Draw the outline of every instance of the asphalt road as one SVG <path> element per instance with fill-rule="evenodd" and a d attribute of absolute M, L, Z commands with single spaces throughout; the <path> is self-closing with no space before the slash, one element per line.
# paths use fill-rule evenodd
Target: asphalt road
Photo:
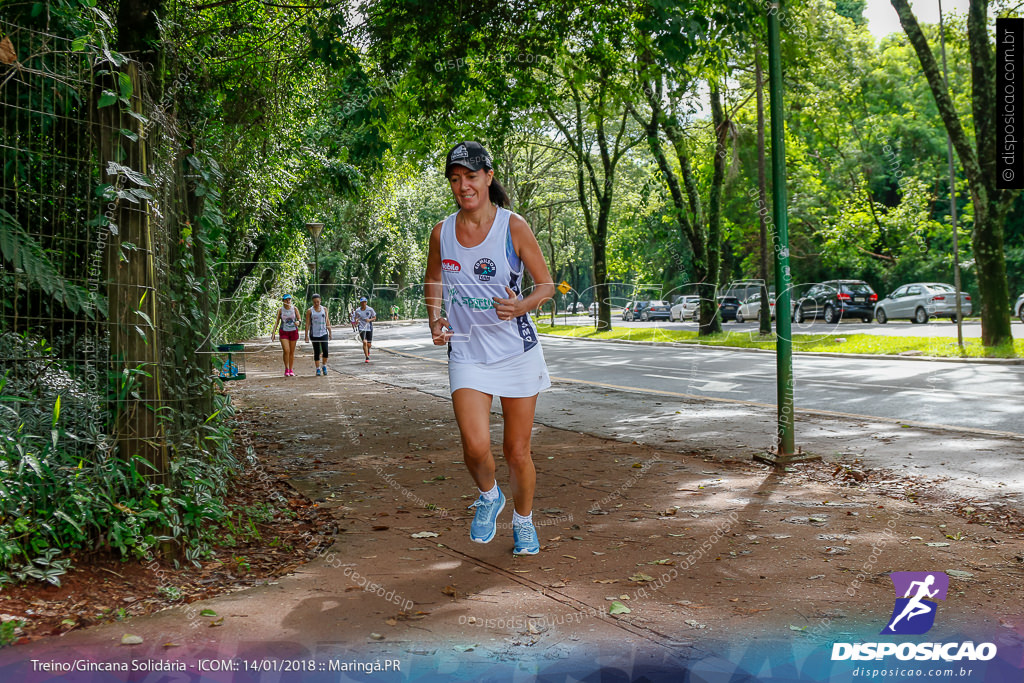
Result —
<path fill-rule="evenodd" d="M 796 408 L 972 430 L 987 430 L 1024 435 L 1024 366 L 950 362 L 825 357 L 796 355 L 794 361 Z M 622 344 L 544 337 L 543 345 L 551 376 L 592 385 L 646 391 L 667 396 L 677 395 L 770 405 L 777 403 L 774 354 L 711 348 L 688 348 Z M 425 325 L 378 327 L 374 340 L 393 350 L 444 360 L 444 348 L 432 346 Z"/>

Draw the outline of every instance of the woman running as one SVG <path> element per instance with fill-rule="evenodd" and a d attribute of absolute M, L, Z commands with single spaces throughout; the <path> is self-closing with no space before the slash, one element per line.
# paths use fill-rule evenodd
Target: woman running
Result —
<path fill-rule="evenodd" d="M 513 530 L 515 555 L 538 554 L 540 547 L 531 512 L 537 477 L 529 448 L 538 393 L 551 385 L 537 332 L 528 313 L 553 297 L 554 285 L 535 236 L 522 217 L 509 211 L 509 197 L 495 178 L 489 153 L 477 142 L 464 142 L 455 146 L 448 154 L 445 171 L 459 210 L 435 226 L 430 236 L 425 292 L 431 334 L 435 345 L 448 344 L 448 368 L 454 411 L 461 435 L 465 462 L 480 492 L 470 532 L 471 541 L 489 543 L 496 534 L 496 522 L 506 500 L 495 479 L 495 462 L 491 452 L 489 424 L 492 396 L 500 396 L 504 424 L 503 453 L 510 470 L 510 485 L 514 503 Z M 525 267 L 536 284 L 532 292 L 524 298 L 520 290 Z"/>
<path fill-rule="evenodd" d="M 296 308 L 292 305 L 292 298 L 291 294 L 284 294 L 283 303 L 277 314 L 274 331 L 271 336 L 272 342 L 276 332 L 280 331 L 280 342 L 282 349 L 285 369 L 284 376 L 294 376 L 293 370 L 295 350 L 298 338 L 299 315 Z"/>
<path fill-rule="evenodd" d="M 321 306 L 321 296 L 316 292 L 312 296 L 312 305 L 305 313 L 305 341 L 313 340 L 314 362 L 317 376 L 327 375 L 328 340 L 332 337 L 332 333 L 327 309 Z M 323 359 L 321 373 L 321 354 Z"/>
<path fill-rule="evenodd" d="M 359 307 L 354 309 L 351 320 L 354 328 L 358 327 L 358 332 L 362 345 L 365 359 L 364 363 L 370 363 L 370 350 L 372 345 L 373 333 L 373 322 L 378 320 L 374 309 L 368 306 L 368 301 L 366 297 L 359 298 Z"/>

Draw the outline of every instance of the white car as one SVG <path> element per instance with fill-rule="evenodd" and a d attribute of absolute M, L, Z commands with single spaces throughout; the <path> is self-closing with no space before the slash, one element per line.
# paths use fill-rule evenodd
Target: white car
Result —
<path fill-rule="evenodd" d="M 670 308 L 670 321 L 682 321 L 692 319 L 699 305 L 700 296 L 683 296 Z"/>
<path fill-rule="evenodd" d="M 747 320 L 757 320 L 759 316 L 761 304 L 760 293 L 754 293 L 744 301 L 740 305 L 736 313 L 736 322 L 741 323 Z M 770 295 L 769 300 L 771 321 L 775 319 L 775 298 Z"/>
<path fill-rule="evenodd" d="M 947 283 L 920 282 L 902 285 L 875 305 L 875 318 L 879 324 L 885 324 L 888 320 L 901 318 L 908 319 L 917 324 L 927 323 L 931 318 L 947 317 L 956 322 L 956 289 Z M 972 303 L 969 295 L 961 291 L 961 312 L 966 317 L 972 314 Z"/>
<path fill-rule="evenodd" d="M 1024 293 L 1022 293 L 1017 299 L 1014 306 L 1015 314 L 1023 323 L 1024 321 Z"/>

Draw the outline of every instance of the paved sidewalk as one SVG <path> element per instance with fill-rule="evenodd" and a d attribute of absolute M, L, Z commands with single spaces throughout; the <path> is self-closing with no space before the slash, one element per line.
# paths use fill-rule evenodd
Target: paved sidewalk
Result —
<path fill-rule="evenodd" d="M 85 653 L 95 660 L 232 661 L 399 660 L 403 671 L 434 672 L 423 680 L 475 680 L 502 671 L 531 676 L 560 666 L 580 678 L 582 669 L 627 661 L 632 671 L 725 670 L 743 660 L 759 671 L 764 648 L 797 659 L 827 650 L 827 640 L 878 633 L 893 608 L 892 570 L 952 570 L 949 599 L 942 606 L 942 635 L 990 633 L 1008 648 L 1019 647 L 1024 629 L 1024 546 L 1019 525 L 989 527 L 936 508 L 922 489 L 916 503 L 837 483 L 821 464 L 778 474 L 723 446 L 721 431 L 677 424 L 686 439 L 662 438 L 655 444 L 632 443 L 546 426 L 535 428 L 534 453 L 539 482 L 535 513 L 543 549 L 535 558 L 512 557 L 509 508 L 494 542 L 484 546 L 467 538 L 475 490 L 465 470 L 449 400 L 395 385 L 396 378 L 446 394 L 432 365 L 377 352 L 368 367 L 343 342 L 331 357 L 331 375 L 279 378 L 274 353 L 249 358 L 247 380 L 230 388 L 252 425 L 255 447 L 269 474 L 282 477 L 335 514 L 341 528 L 335 547 L 295 573 L 269 585 L 0 652 L 0 675 L 35 657 L 72 657 Z M 644 435 L 659 429 L 660 418 L 644 423 L 589 402 L 598 391 L 559 386 L 542 410 L 544 419 L 590 410 L 614 433 Z M 711 418 L 716 407 L 689 405 L 699 417 Z M 125 633 L 142 637 L 142 645 L 119 645 Z M 507 469 L 499 463 L 499 483 L 507 486 Z M 372 379 L 390 369 L 390 384 Z"/>

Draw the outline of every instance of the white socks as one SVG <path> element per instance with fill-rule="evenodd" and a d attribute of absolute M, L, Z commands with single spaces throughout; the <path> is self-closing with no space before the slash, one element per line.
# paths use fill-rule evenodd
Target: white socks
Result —
<path fill-rule="evenodd" d="M 478 489 L 482 498 L 487 502 L 491 502 L 498 499 L 499 495 L 499 490 L 496 482 L 493 487 L 490 491 L 483 491 Z"/>
<path fill-rule="evenodd" d="M 527 524 L 528 523 L 532 524 L 532 512 L 527 516 L 519 515 L 517 511 L 513 511 L 513 519 L 512 521 L 513 525 Z"/>

